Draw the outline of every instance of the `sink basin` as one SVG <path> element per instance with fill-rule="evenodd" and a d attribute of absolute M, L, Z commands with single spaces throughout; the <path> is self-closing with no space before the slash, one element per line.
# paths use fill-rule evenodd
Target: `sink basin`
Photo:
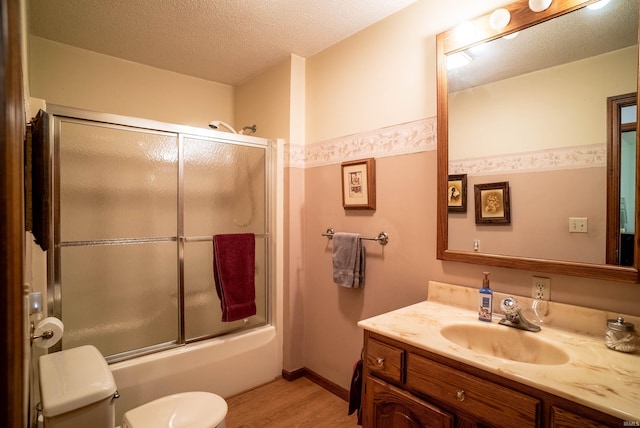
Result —
<path fill-rule="evenodd" d="M 557 365 L 566 363 L 570 360 L 568 354 L 558 347 L 535 336 L 537 334 L 495 324 L 466 324 L 462 323 L 446 326 L 441 329 L 442 336 L 453 343 L 479 353 L 499 358 L 525 363 L 543 365 Z"/>

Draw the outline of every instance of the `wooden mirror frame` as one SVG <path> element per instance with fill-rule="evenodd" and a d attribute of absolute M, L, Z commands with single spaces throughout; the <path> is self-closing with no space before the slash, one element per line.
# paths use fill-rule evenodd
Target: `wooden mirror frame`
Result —
<path fill-rule="evenodd" d="M 471 43 L 463 43 L 455 40 L 453 29 L 437 35 L 436 40 L 437 86 L 437 227 L 437 256 L 439 260 L 460 262 L 541 272 L 615 281 L 636 283 L 640 282 L 638 267 L 640 263 L 639 232 L 634 240 L 634 267 L 623 267 L 614 265 L 596 264 L 514 256 L 477 253 L 448 249 L 448 212 L 447 195 L 448 173 L 448 80 L 446 55 L 460 51 L 472 46 L 504 36 L 573 11 L 598 0 L 554 0 L 549 8 L 542 12 L 532 12 L 528 6 L 528 0 L 519 0 L 503 7 L 511 13 L 511 21 L 502 31 L 493 30 L 488 23 L 491 12 L 471 21 L 480 36 Z M 635 210 L 636 224 L 640 224 L 640 198 L 636 196 L 636 205 Z M 640 165 L 640 149 L 637 153 L 636 165 Z M 638 194 L 639 178 L 637 173 L 636 180 L 636 194 Z"/>

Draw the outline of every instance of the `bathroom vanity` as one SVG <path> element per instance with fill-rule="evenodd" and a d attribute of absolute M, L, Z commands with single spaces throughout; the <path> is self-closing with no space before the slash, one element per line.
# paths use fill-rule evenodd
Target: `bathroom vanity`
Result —
<path fill-rule="evenodd" d="M 502 315 L 494 311 L 493 323 L 478 322 L 476 309 L 477 289 L 430 282 L 427 301 L 361 321 L 358 325 L 364 329 L 365 353 L 363 391 L 363 427 L 607 427 L 640 426 L 640 353 L 627 354 L 610 350 L 604 344 L 605 319 L 614 315 L 600 311 L 547 302 L 532 317 L 540 316 L 542 330 L 536 333 L 523 331 L 497 324 Z M 515 297 L 523 307 L 532 303 L 531 299 Z M 494 304 L 504 297 L 498 292 Z"/>

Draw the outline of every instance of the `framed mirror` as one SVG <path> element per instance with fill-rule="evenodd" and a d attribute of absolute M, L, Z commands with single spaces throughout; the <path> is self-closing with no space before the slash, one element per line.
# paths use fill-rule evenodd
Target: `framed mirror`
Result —
<path fill-rule="evenodd" d="M 545 11 L 535 12 L 530 9 L 528 0 L 520 0 L 504 7 L 500 14 L 509 13 L 506 27 L 495 26 L 497 14 L 490 13 L 437 35 L 438 131 L 437 257 L 445 260 L 635 283 L 639 282 L 639 233 L 634 230 L 639 218 L 636 136 L 635 127 L 638 117 L 635 101 L 638 85 L 638 0 L 554 0 Z M 451 177 L 462 177 L 466 179 L 467 210 L 451 210 Z M 477 222 L 477 212 L 490 208 L 498 213 L 509 208 L 509 222 Z M 500 196 L 473 190 L 499 188 L 509 195 L 509 207 L 500 207 Z"/>

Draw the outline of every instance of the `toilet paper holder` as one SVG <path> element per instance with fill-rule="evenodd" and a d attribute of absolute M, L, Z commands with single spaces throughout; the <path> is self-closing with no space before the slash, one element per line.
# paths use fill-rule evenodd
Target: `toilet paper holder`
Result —
<path fill-rule="evenodd" d="M 60 341 L 64 332 L 64 326 L 61 320 L 54 317 L 49 317 L 42 320 L 37 323 L 34 321 L 31 322 L 30 344 L 45 349 L 53 346 Z"/>
<path fill-rule="evenodd" d="M 53 338 L 54 334 L 53 330 L 46 330 L 41 333 L 42 334 L 36 335 L 34 334 L 35 332 L 36 327 L 34 322 L 32 320 L 31 325 L 31 330 L 30 341 L 32 345 L 34 341 L 34 340 L 41 339 L 49 339 Z"/>

